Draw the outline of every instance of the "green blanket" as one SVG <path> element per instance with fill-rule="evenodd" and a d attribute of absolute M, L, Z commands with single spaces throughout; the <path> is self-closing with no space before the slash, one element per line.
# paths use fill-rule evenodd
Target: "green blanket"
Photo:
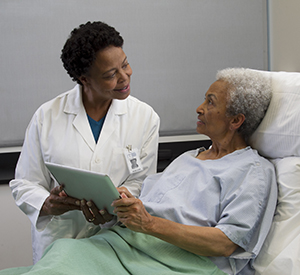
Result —
<path fill-rule="evenodd" d="M 208 258 L 199 256 L 179 248 L 154 237 L 139 233 L 134 232 L 128 229 L 119 227 L 115 227 L 111 229 L 103 230 L 98 234 L 90 238 L 77 240 L 71 239 L 61 239 L 55 242 L 47 248 L 42 258 L 36 265 L 29 267 L 13 268 L 0 271 L 0 275 L 36 274 L 41 275 L 65 275 L 104 274 L 113 275 L 132 274 L 136 275 L 149 274 L 200 274 L 221 275 L 226 274 L 219 270 Z"/>

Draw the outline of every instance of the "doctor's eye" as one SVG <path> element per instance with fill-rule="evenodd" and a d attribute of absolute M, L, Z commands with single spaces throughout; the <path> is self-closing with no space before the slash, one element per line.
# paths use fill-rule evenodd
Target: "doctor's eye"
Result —
<path fill-rule="evenodd" d="M 116 72 L 115 72 L 112 74 L 108 75 L 103 78 L 105 79 L 111 79 L 115 77 L 116 76 Z"/>

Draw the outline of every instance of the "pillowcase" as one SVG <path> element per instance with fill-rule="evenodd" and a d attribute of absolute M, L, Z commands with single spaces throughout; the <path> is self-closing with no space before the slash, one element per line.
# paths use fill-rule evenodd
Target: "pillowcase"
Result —
<path fill-rule="evenodd" d="M 276 172 L 278 188 L 278 202 L 274 218 L 274 221 L 278 222 L 287 220 L 291 218 L 296 215 L 300 215 L 300 157 L 287 157 L 282 159 L 269 160 L 274 164 Z M 299 228 L 300 233 L 300 224 L 299 222 L 290 227 L 292 228 L 295 226 Z"/>
<path fill-rule="evenodd" d="M 300 73 L 277 72 L 257 71 L 266 75 L 266 77 L 271 77 L 273 92 L 272 98 L 268 109 L 264 118 L 257 129 L 250 138 L 249 142 L 252 148 L 256 149 L 261 155 L 267 158 L 281 158 L 291 156 L 300 156 L 300 87 Z"/>
<path fill-rule="evenodd" d="M 299 224 L 300 218 L 300 157 L 289 157 L 281 159 L 271 160 L 275 166 L 278 186 L 278 203 L 270 231 L 258 256 L 254 263 L 254 266 L 256 270 L 256 275 L 281 275 L 283 274 L 296 275 L 300 274 L 300 251 L 299 247 L 300 237 L 300 228 Z"/>

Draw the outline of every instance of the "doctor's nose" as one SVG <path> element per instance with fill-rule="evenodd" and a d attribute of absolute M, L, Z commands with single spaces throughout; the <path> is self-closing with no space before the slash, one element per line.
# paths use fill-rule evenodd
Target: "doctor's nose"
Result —
<path fill-rule="evenodd" d="M 120 72 L 118 81 L 119 83 L 122 82 L 126 81 L 132 74 L 132 70 L 129 64 L 125 67 L 127 68 L 125 68 L 121 71 Z"/>

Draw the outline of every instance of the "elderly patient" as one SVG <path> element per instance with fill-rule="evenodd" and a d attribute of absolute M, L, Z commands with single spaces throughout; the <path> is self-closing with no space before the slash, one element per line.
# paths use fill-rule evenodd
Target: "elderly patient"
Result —
<path fill-rule="evenodd" d="M 217 81 L 212 84 L 206 94 L 204 102 L 197 108 L 198 119 L 197 124 L 197 132 L 209 136 L 213 145 L 207 150 L 202 148 L 184 153 L 175 160 L 161 173 L 150 176 L 144 181 L 140 197 L 135 199 L 126 189 L 118 188 L 122 198 L 112 202 L 120 224 L 108 229 L 104 229 L 98 234 L 90 238 L 78 240 L 64 239 L 54 242 L 47 250 L 43 257 L 35 266 L 17 269 L 20 273 L 7 270 L 0 274 L 21 274 L 26 271 L 30 274 L 181 274 L 254 274 L 252 263 L 260 250 L 270 227 L 276 204 L 277 196 L 274 167 L 247 144 L 248 137 L 254 132 L 264 116 L 271 98 L 271 88 L 269 80 L 255 71 L 241 68 L 221 70 L 217 75 Z M 82 210 L 87 217 L 89 211 L 85 203 Z"/>

